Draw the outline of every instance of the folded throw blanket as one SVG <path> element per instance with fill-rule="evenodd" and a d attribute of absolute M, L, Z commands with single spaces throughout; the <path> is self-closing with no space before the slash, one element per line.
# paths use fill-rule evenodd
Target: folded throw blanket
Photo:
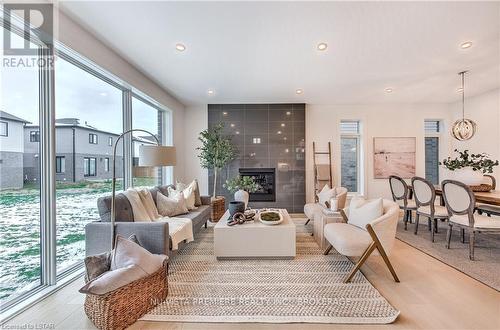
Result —
<path fill-rule="evenodd" d="M 130 188 L 123 192 L 123 193 L 127 198 L 131 204 L 135 222 L 148 222 L 154 220 L 150 216 L 145 206 L 144 205 L 138 192 L 136 189 Z"/>
<path fill-rule="evenodd" d="M 194 240 L 192 225 L 192 220 L 188 218 L 172 217 L 164 217 L 156 220 L 156 221 L 167 222 L 169 225 L 169 235 L 171 239 L 172 243 L 172 250 L 178 250 L 178 244 L 183 241 L 186 240 L 188 243 Z"/>
<path fill-rule="evenodd" d="M 156 205 L 149 190 L 147 189 L 139 189 L 138 192 L 140 198 L 148 214 L 150 219 L 153 220 L 160 218 Z"/>

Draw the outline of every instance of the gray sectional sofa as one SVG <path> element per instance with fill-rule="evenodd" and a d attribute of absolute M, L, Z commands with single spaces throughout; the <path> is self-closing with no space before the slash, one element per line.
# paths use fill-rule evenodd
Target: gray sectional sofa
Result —
<path fill-rule="evenodd" d="M 115 230 L 116 234 L 126 237 L 135 234 L 141 245 L 149 251 L 156 254 L 165 254 L 170 256 L 172 254 L 168 223 L 160 222 L 134 222 L 132 207 L 125 195 L 120 193 L 116 195 L 115 207 L 116 205 Z M 111 226 L 110 222 L 111 214 L 111 196 L 98 198 L 97 205 L 101 220 L 88 223 L 85 228 L 85 237 L 86 255 L 93 255 L 105 252 L 110 250 L 110 246 Z M 192 221 L 194 236 L 196 240 L 197 233 L 204 227 L 207 228 L 207 223 L 211 215 L 210 196 L 201 196 L 202 205 L 197 208 L 198 209 L 178 217 L 190 218 Z M 166 196 L 168 195 L 168 186 L 159 186 L 149 189 L 156 204 L 156 194 L 159 191 Z M 178 249 L 182 249 L 182 244 L 180 244 Z"/>

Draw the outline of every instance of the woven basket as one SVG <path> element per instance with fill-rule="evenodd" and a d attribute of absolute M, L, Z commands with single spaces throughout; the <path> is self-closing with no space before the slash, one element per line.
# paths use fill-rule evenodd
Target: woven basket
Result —
<path fill-rule="evenodd" d="M 212 199 L 211 204 L 211 218 L 212 222 L 218 222 L 225 212 L 225 198 L 222 196 L 218 196 L 214 199 Z"/>
<path fill-rule="evenodd" d="M 97 328 L 109 330 L 124 329 L 134 323 L 141 317 L 157 305 L 164 301 L 168 293 L 168 285 L 167 281 L 168 263 L 166 259 L 163 266 L 156 272 L 148 276 L 135 281 L 125 286 L 103 295 L 97 295 L 87 294 L 84 306 L 85 313 Z"/>
<path fill-rule="evenodd" d="M 488 192 L 492 190 L 493 188 L 493 186 L 488 184 L 481 184 L 479 185 L 473 185 L 468 187 L 470 187 L 472 191 L 477 192 Z"/>

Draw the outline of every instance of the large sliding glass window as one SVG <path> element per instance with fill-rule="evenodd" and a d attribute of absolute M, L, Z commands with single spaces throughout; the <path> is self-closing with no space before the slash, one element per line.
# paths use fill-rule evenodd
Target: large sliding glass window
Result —
<path fill-rule="evenodd" d="M 144 132 L 133 132 L 132 151 L 133 163 L 132 174 L 134 187 L 161 185 L 162 179 L 162 169 L 160 168 L 143 167 L 139 166 L 139 149 L 141 145 L 156 145 L 156 140 L 152 136 Z M 142 129 L 152 133 L 162 142 L 161 130 L 162 124 L 162 116 L 163 112 L 159 109 L 150 104 L 145 102 L 141 99 L 134 96 L 132 99 L 132 129 Z"/>
<path fill-rule="evenodd" d="M 39 293 L 76 269 L 80 269 L 85 253 L 85 226 L 88 222 L 98 220 L 97 198 L 111 195 L 111 181 L 113 173 L 113 147 L 121 133 L 132 128 L 140 128 L 151 132 L 162 142 L 171 142 L 171 131 L 165 128 L 165 117 L 170 121 L 169 112 L 165 112 L 157 103 L 82 57 L 61 45 L 55 61 L 54 70 L 42 70 L 38 68 L 0 67 L 0 279 L 0 301 L 2 312 L 24 299 L 28 295 Z M 125 154 L 123 140 L 117 145 L 116 172 L 118 190 L 134 185 L 149 186 L 159 183 L 164 175 L 162 169 L 138 168 L 127 164 L 137 164 L 138 146 L 142 144 L 154 144 L 156 140 L 147 134 L 138 132 L 133 135 L 131 148 Z M 12 34 L 13 43 L 22 46 L 25 41 L 17 34 Z M 55 104 L 54 125 L 50 119 L 53 114 L 51 104 Z M 0 31 L 0 41 L 2 45 L 3 31 Z M 50 142 L 53 138 L 55 142 L 55 150 Z M 50 82 L 53 77 L 54 81 L 53 91 Z M 124 155 L 130 158 L 125 161 Z"/>
<path fill-rule="evenodd" d="M 123 131 L 122 90 L 111 85 L 87 71 L 82 67 L 73 64 L 59 56 L 56 62 L 56 152 L 58 156 L 65 156 L 67 170 L 56 177 L 57 236 L 57 274 L 81 261 L 85 257 L 84 228 L 86 224 L 99 218 L 96 201 L 100 196 L 110 195 L 112 172 L 106 171 L 108 159 L 112 157 L 112 146 L 108 144 L 109 139 L 117 136 Z M 117 189 L 121 189 L 123 181 L 123 147 L 118 147 L 117 152 Z"/>
<path fill-rule="evenodd" d="M 30 139 L 30 131 L 39 124 L 39 77 L 37 68 L 26 68 L 1 66 L 0 71 L 0 121 L 4 123 L 0 137 L 0 302 L 1 306 L 9 300 L 13 299 L 41 284 L 41 237 L 40 189 L 38 177 L 40 170 L 40 146 L 39 139 Z M 11 36 L 17 44 L 24 42 L 20 37 L 12 33 Z M 2 37 L 4 32 L 2 27 L 1 33 Z"/>

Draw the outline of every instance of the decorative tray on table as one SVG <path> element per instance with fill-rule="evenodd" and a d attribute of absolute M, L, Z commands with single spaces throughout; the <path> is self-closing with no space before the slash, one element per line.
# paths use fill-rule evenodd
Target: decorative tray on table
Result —
<path fill-rule="evenodd" d="M 282 215 L 280 210 L 270 209 L 264 209 L 259 212 L 257 216 L 261 223 L 268 225 L 277 225 L 283 222 L 283 215 Z"/>

